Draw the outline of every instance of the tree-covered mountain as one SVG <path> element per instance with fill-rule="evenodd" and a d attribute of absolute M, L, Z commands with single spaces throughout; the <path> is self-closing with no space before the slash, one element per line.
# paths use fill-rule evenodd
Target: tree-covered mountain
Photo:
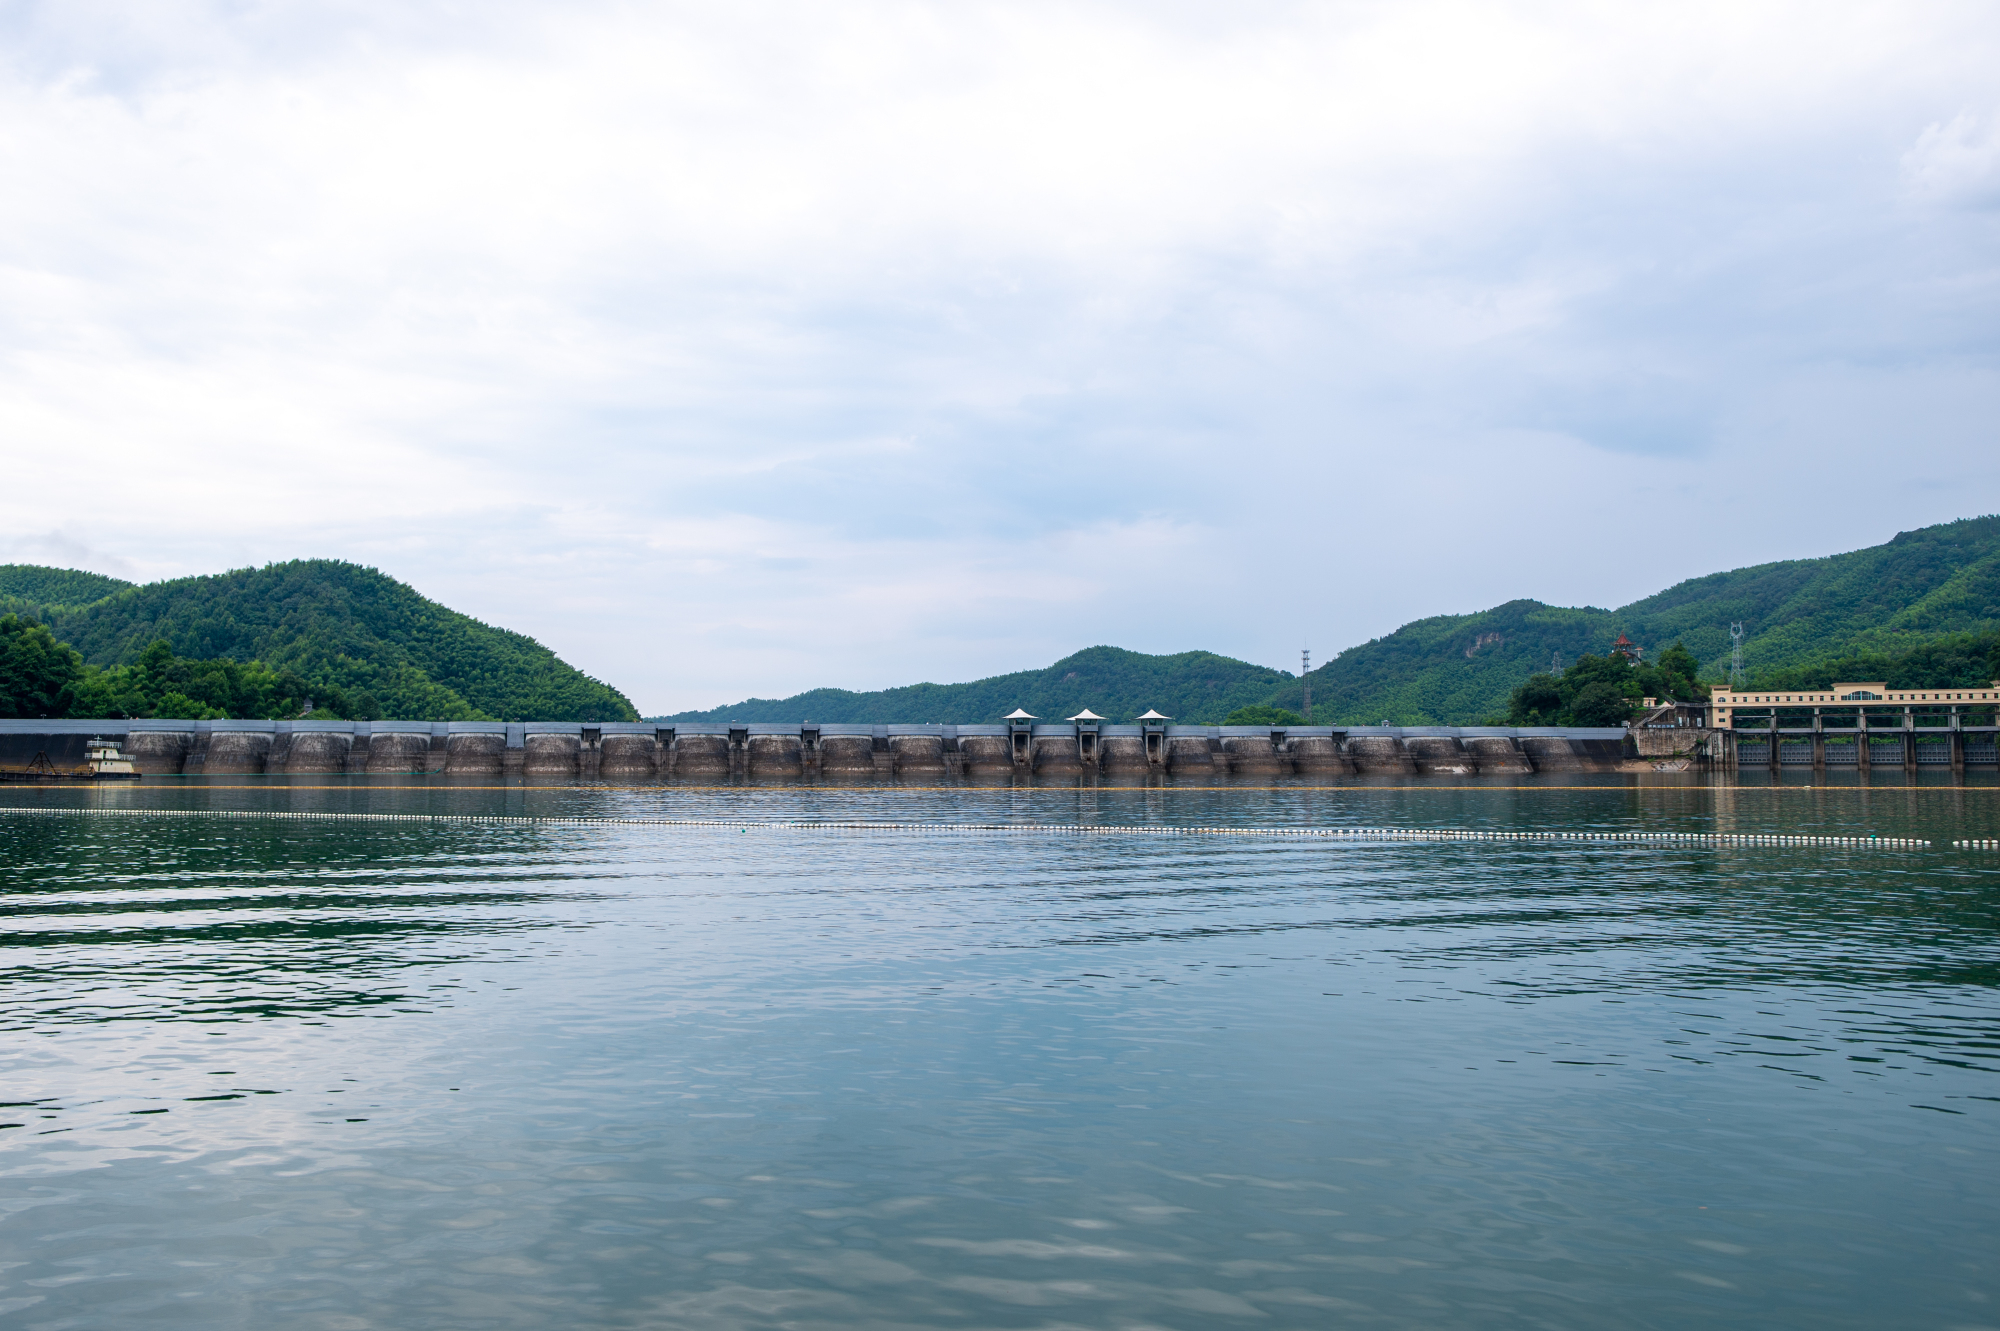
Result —
<path fill-rule="evenodd" d="M 1686 644 L 1709 681 L 1727 677 L 1731 622 L 1742 623 L 1749 685 L 1802 687 L 1839 678 L 1887 678 L 1907 687 L 1993 678 L 2000 631 L 2000 515 L 1903 532 L 1885 544 L 1827 558 L 1776 562 L 1692 579 L 1616 610 L 1554 607 L 1523 599 L 1472 614 L 1432 616 L 1345 651 L 1310 674 L 1314 722 L 1464 725 L 1507 715 L 1514 692 L 1552 664 L 1602 655 L 1622 632 L 1654 658 L 1677 641 Z M 572 669 L 531 639 L 460 616 L 376 571 L 334 561 L 300 561 L 137 587 L 98 575 L 23 565 L 0 566 L 0 614 L 18 610 L 47 624 L 101 674 L 61 695 L 88 706 L 119 707 L 149 698 L 182 699 L 221 711 L 289 706 L 301 682 L 345 714 L 426 719 L 618 720 L 636 716 L 623 694 Z M 1018 706 L 1049 720 L 1087 708 L 1122 722 L 1151 707 L 1188 723 L 1215 722 L 1245 706 L 1304 710 L 1304 681 L 1290 673 L 1198 650 L 1159 657 L 1100 645 L 1046 667 L 959 684 L 920 684 L 872 692 L 825 689 L 659 718 L 670 721 L 978 722 L 996 720 Z M 41 680 L 20 705 L 41 707 L 53 658 L 37 637 L 15 633 L 23 677 Z"/>
<path fill-rule="evenodd" d="M 1986 516 L 1900 533 L 1884 544 L 1830 557 L 1765 564 L 1687 581 L 1618 610 L 1618 627 L 1638 641 L 1662 646 L 1682 638 L 1714 679 L 1726 677 L 1730 652 L 1728 628 L 1733 621 L 1745 624 L 1745 662 L 1754 682 L 1767 672 L 1789 670 L 1854 651 L 1897 652 L 1944 634 L 1989 632 L 2000 628 L 2000 516 Z"/>
<path fill-rule="evenodd" d="M 874 692 L 819 689 L 780 700 L 750 699 L 738 704 L 659 719 L 671 722 L 783 722 L 809 720 L 833 723 L 991 722 L 1020 707 L 1039 717 L 1058 720 L 1087 708 L 1117 721 L 1128 721 L 1151 708 L 1189 722 L 1215 722 L 1238 707 L 1261 702 L 1291 677 L 1287 673 L 1202 651 L 1156 656 L 1100 645 L 1080 651 L 1044 669 L 1016 672 L 962 684 L 918 684 Z"/>
<path fill-rule="evenodd" d="M 1518 600 L 1475 614 L 1432 617 L 1407 624 L 1394 633 L 1350 649 L 1310 673 L 1314 721 L 1319 723 L 1433 725 L 1470 723 L 1505 712 L 1511 691 L 1534 673 L 1549 670 L 1557 657 L 1567 665 L 1590 653 L 1603 653 L 1618 636 L 1616 613 L 1602 609 L 1553 607 L 1531 600 Z M 1272 703 L 1303 711 L 1304 685 L 1294 682 L 1275 694 Z"/>
<path fill-rule="evenodd" d="M 114 578 L 82 571 L 21 564 L 0 565 L 0 614 L 15 613 L 31 615 L 42 622 L 79 609 L 135 584 Z"/>
<path fill-rule="evenodd" d="M 1481 612 L 1419 619 L 1382 638 L 1348 649 L 1311 673 L 1312 719 L 1319 723 L 1469 724 L 1505 718 L 1514 691 L 1551 665 L 1604 654 L 1622 632 L 1653 659 L 1677 642 L 1685 643 L 1709 681 L 1728 676 L 1731 622 L 1742 622 L 1749 685 L 1775 685 L 1850 669 L 1842 678 L 1902 678 L 1945 686 L 1986 660 L 1983 635 L 2000 632 L 2000 517 L 1987 516 L 1903 533 L 1883 545 L 1824 558 L 1759 565 L 1690 580 L 1619 609 L 1555 607 L 1523 598 Z M 925 684 L 865 693 L 820 689 L 781 700 L 759 700 L 662 719 L 686 721 L 970 722 L 995 720 L 1018 705 L 1042 717 L 1063 717 L 1085 707 L 1123 721 L 1150 707 L 1188 722 L 1216 722 L 1237 708 L 1261 704 L 1303 713 L 1304 681 L 1292 674 L 1202 652 L 1156 657 L 1099 646 L 1048 667 L 956 685 Z"/>
<path fill-rule="evenodd" d="M 1559 653 L 1565 663 L 1606 650 L 1621 632 L 1651 654 L 1682 641 L 1701 663 L 1705 680 L 1726 680 L 1731 653 L 1730 624 L 1743 623 L 1747 681 L 1753 688 L 1828 670 L 1841 658 L 1886 661 L 1943 636 L 2000 632 L 2000 516 L 1985 516 L 1902 533 L 1883 545 L 1823 558 L 1765 564 L 1692 579 L 1616 610 L 1559 608 L 1524 599 L 1478 613 L 1427 618 L 1344 652 L 1311 673 L 1315 720 L 1359 723 L 1388 719 L 1401 724 L 1465 724 L 1506 713 L 1511 692 Z M 1299 708 L 1303 689 L 1295 682 L 1270 699 L 1277 705 Z"/>
<path fill-rule="evenodd" d="M 108 596 L 39 617 L 92 667 L 141 666 L 152 643 L 164 641 L 171 655 L 119 680 L 115 696 L 132 698 L 172 677 L 190 687 L 206 680 L 219 700 L 207 704 L 228 711 L 247 698 L 285 706 L 293 684 L 298 679 L 319 691 L 318 703 L 339 697 L 346 711 L 359 715 L 434 720 L 636 720 L 636 711 L 620 692 L 572 668 L 534 640 L 451 611 L 378 571 L 339 561 L 303 560 L 137 586 L 116 583 Z M 1 586 L 22 586 L 42 595 L 91 584 L 58 579 L 63 570 L 41 570 L 47 577 L 18 573 Z M 259 671 L 237 678 L 221 662 L 257 663 Z"/>
<path fill-rule="evenodd" d="M 1798 665 L 1765 672 L 1753 680 L 1756 687 L 1773 690 L 1823 690 L 1840 681 L 1882 681 L 1892 690 L 1978 688 L 2000 678 L 2000 632 L 1946 634 L 1899 650 L 1862 646 L 1836 656 L 1815 658 Z"/>

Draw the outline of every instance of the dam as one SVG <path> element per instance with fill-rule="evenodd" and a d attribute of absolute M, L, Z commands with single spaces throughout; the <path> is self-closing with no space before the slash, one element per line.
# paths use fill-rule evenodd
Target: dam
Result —
<path fill-rule="evenodd" d="M 571 780 L 948 779 L 1025 776 L 1067 777 L 1171 775 L 1178 777 L 1389 776 L 1438 777 L 1620 770 L 1635 757 L 1623 728 L 1227 726 L 1034 723 L 956 725 L 765 723 L 699 725 L 271 720 L 0 720 L 0 764 L 21 765 L 42 751 L 60 765 L 92 737 L 116 737 L 142 773 L 161 775 L 433 774 Z"/>

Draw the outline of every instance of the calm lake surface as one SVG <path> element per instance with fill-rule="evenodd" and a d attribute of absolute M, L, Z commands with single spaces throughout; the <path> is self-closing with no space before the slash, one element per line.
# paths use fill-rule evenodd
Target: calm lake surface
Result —
<path fill-rule="evenodd" d="M 1967 783 L 1804 785 L 1618 777 L 1197 789 L 469 787 L 434 781 L 155 779 L 117 791 L 0 790 L 0 806 L 712 817 L 744 826 L 0 816 L 0 1300 L 5 1328 L 427 1328 L 2000 1327 L 2000 853 L 1951 850 L 1953 839 L 2000 837 L 2000 788 L 1979 775 Z M 1918 836 L 1928 850 L 1358 842 L 753 828 L 778 818 Z"/>

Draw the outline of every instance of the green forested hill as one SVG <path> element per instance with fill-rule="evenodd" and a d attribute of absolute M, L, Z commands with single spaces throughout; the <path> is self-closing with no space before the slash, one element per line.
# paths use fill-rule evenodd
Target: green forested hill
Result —
<path fill-rule="evenodd" d="M 1504 710 L 1509 693 L 1532 674 L 1549 669 L 1556 654 L 1569 663 L 1586 653 L 1602 653 L 1617 636 L 1614 613 L 1603 609 L 1553 607 L 1531 600 L 1520 600 L 1470 615 L 1440 616 L 1414 622 L 1385 637 L 1348 650 L 1310 673 L 1315 723 L 1463 724 Z M 1303 685 L 1293 682 L 1270 700 L 1297 711 L 1303 708 Z"/>
<path fill-rule="evenodd" d="M 1128 721 L 1150 708 L 1189 722 L 1215 722 L 1239 706 L 1261 701 L 1293 676 L 1280 671 L 1201 651 L 1155 656 L 1099 645 L 1074 654 L 1045 669 L 1016 672 L 959 685 L 920 684 L 867 693 L 822 688 L 781 700 L 751 699 L 739 704 L 663 718 L 683 722 L 783 722 L 805 720 L 842 723 L 994 722 L 1018 706 L 1046 720 L 1070 716 L 1087 707 L 1116 721 Z"/>
<path fill-rule="evenodd" d="M 57 638 L 74 646 L 91 665 L 105 667 L 136 663 L 154 640 L 165 640 L 177 657 L 255 662 L 340 691 L 373 715 L 412 719 L 634 720 L 637 714 L 620 692 L 577 671 L 531 638 L 481 623 L 428 600 L 406 585 L 374 570 L 339 561 L 304 560 L 138 586 L 117 583 L 108 597 L 46 617 Z M 16 585 L 39 585 L 24 575 Z"/>
<path fill-rule="evenodd" d="M 0 613 L 28 613 L 44 620 L 83 607 L 135 584 L 118 579 L 82 571 L 21 564 L 0 565 Z"/>
<path fill-rule="evenodd" d="M 2000 627 L 2000 516 L 1987 516 L 1901 533 L 1885 544 L 1825 558 L 1765 564 L 1690 580 L 1619 610 L 1620 627 L 1635 639 L 1663 645 L 1682 637 L 1715 679 L 1726 675 L 1730 649 L 1728 627 L 1733 620 L 1745 623 L 1745 659 L 1749 674 L 1790 669 L 1857 649 L 1897 650 L 1943 634 L 1989 631 Z"/>
<path fill-rule="evenodd" d="M 1983 669 L 1986 636 L 2000 630 L 2000 517 L 1988 516 L 1903 533 L 1883 545 L 1830 557 L 1760 565 L 1693 579 L 1617 610 L 1555 607 L 1523 599 L 1472 614 L 1430 617 L 1346 651 L 1311 673 L 1314 721 L 1324 723 L 1468 724 L 1503 715 L 1511 692 L 1559 654 L 1564 662 L 1605 652 L 1622 631 L 1643 648 L 1649 660 L 1679 639 L 1695 654 L 1709 680 L 1727 677 L 1731 622 L 1743 622 L 1749 683 L 1801 678 L 1835 668 L 1905 672 L 1911 679 Z M 1237 706 L 1264 703 L 1298 711 L 1303 707 L 1303 682 L 1288 673 L 1198 651 L 1160 658 L 1099 646 L 1048 667 L 957 685 L 927 684 L 867 693 L 826 690 L 679 715 L 675 721 L 992 721 L 1019 704 L 1047 719 L 1065 716 L 1085 707 L 1124 721 L 1150 706 L 1188 722 L 1216 722 Z"/>
<path fill-rule="evenodd" d="M 1430 617 L 1343 652 L 1312 673 L 1313 720 L 1324 723 L 1466 724 L 1502 715 L 1513 690 L 1552 661 L 1603 653 L 1622 631 L 1652 656 L 1684 640 L 1711 681 L 1727 676 L 1731 622 L 1744 623 L 1748 683 L 1789 684 L 1834 673 L 1941 685 L 1983 670 L 2000 623 L 2000 515 L 1903 532 L 1885 544 L 1825 558 L 1772 563 L 1698 577 L 1616 610 L 1555 607 L 1523 599 L 1472 614 Z M 0 612 L 30 612 L 98 667 L 124 665 L 138 671 L 120 687 L 193 688 L 229 661 L 264 664 L 215 696 L 289 698 L 294 680 L 334 689 L 372 715 L 438 719 L 615 720 L 635 717 L 623 694 L 572 669 L 534 641 L 452 612 L 376 571 L 334 561 L 293 562 L 138 587 L 98 575 L 23 565 L 0 566 Z M 1088 708 L 1122 722 L 1151 707 L 1186 722 L 1215 722 L 1240 706 L 1263 704 L 1302 710 L 1303 682 L 1286 672 L 1206 652 L 1153 656 L 1101 645 L 1047 667 L 953 685 L 922 684 L 865 693 L 822 688 L 781 700 L 760 699 L 664 719 L 684 721 L 970 722 L 995 720 L 1018 705 L 1051 720 Z M 165 639 L 180 663 L 135 664 L 155 639 Z"/>
<path fill-rule="evenodd" d="M 1584 651 L 1602 654 L 1621 631 L 1651 654 L 1682 640 L 1703 664 L 1704 678 L 1720 681 L 1728 676 L 1731 622 L 1744 623 L 1746 672 L 1751 685 L 1861 654 L 1899 659 L 1918 644 L 1952 634 L 1982 634 L 2000 630 L 2000 517 L 1986 516 L 1902 533 L 1883 545 L 1829 557 L 1752 566 L 1690 580 L 1616 610 L 1562 609 L 1522 600 L 1479 613 L 1418 620 L 1380 639 L 1349 649 L 1312 673 L 1316 719 L 1358 723 L 1387 718 L 1403 724 L 1463 724 L 1504 712 L 1507 694 L 1559 652 L 1570 662 Z M 1296 709 L 1302 689 L 1292 684 L 1272 701 Z"/>
<path fill-rule="evenodd" d="M 1842 655 L 1817 657 L 1795 666 L 1768 671 L 1754 678 L 1756 686 L 1768 689 L 1825 689 L 1840 681 L 1881 681 L 1894 690 L 1929 688 L 1977 688 L 2000 678 L 2000 632 L 1944 634 L 1898 650 L 1864 646 Z"/>

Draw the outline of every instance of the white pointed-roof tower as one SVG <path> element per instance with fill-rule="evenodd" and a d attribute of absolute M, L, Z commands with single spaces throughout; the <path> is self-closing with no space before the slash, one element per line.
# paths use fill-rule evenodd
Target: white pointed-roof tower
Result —
<path fill-rule="evenodd" d="M 1028 720 L 1039 719 L 1017 707 L 1015 711 L 1002 718 L 1005 720 Z"/>
<path fill-rule="evenodd" d="M 1103 721 L 1105 718 L 1094 713 L 1087 708 L 1077 714 L 1065 719 L 1072 722 L 1088 722 Z"/>
<path fill-rule="evenodd" d="M 1155 721 L 1164 721 L 1171 720 L 1171 717 L 1158 713 L 1156 709 L 1150 709 L 1136 719 L 1142 722 Z"/>

